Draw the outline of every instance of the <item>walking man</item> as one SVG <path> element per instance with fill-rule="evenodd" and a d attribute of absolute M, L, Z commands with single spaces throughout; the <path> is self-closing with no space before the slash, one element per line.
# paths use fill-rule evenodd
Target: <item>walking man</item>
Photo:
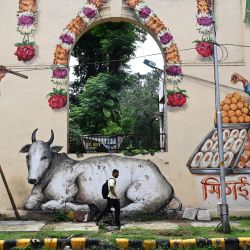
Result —
<path fill-rule="evenodd" d="M 110 210 L 113 206 L 115 210 L 115 219 L 116 225 L 120 230 L 120 202 L 116 192 L 116 179 L 117 179 L 119 175 L 119 171 L 116 169 L 115 168 L 112 172 L 112 177 L 109 179 L 108 184 L 108 191 L 107 203 L 106 207 L 99 215 L 96 219 L 96 224 L 98 225 L 103 216 L 110 211 Z"/>

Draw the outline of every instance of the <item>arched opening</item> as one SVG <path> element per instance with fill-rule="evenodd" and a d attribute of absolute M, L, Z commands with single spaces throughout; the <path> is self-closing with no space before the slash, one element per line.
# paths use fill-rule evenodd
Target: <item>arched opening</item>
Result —
<path fill-rule="evenodd" d="M 101 1 L 89 0 L 87 4 L 83 7 L 76 17 L 69 23 L 63 31 L 59 39 L 59 44 L 57 44 L 54 56 L 54 62 L 52 82 L 56 85 L 50 95 L 51 100 L 48 102 L 53 109 L 59 109 L 65 107 L 67 103 L 66 98 L 68 90 L 68 75 L 69 71 L 68 64 L 72 49 L 76 43 L 85 32 L 100 23 L 109 21 L 114 22 L 126 22 L 133 23 L 141 27 L 154 37 L 161 50 L 164 62 L 164 79 L 177 83 L 182 79 L 182 73 L 179 52 L 176 44 L 169 30 L 153 11 L 146 4 L 139 1 L 134 1 L 126 0 L 121 7 L 121 11 L 117 18 L 114 18 L 111 13 L 106 13 L 104 18 L 102 14 L 102 9 L 106 2 L 107 1 Z M 53 104 L 53 98 L 52 97 L 56 96 Z M 164 98 L 162 98 L 163 102 L 162 103 L 164 106 Z M 167 145 L 163 143 L 165 149 Z"/>
<path fill-rule="evenodd" d="M 105 23 L 97 25 L 85 33 L 78 41 L 72 51 L 72 55 L 76 57 L 75 64 L 78 60 L 78 65 L 74 66 L 74 71 L 77 77 L 70 82 L 69 127 L 69 153 L 96 152 L 122 152 L 126 154 L 151 153 L 162 150 L 166 150 L 164 121 L 164 102 L 162 102 L 164 81 L 161 77 L 161 73 L 156 70 L 150 70 L 146 75 L 142 57 L 152 54 L 158 54 L 158 60 L 163 66 L 163 59 L 159 47 L 152 37 L 148 35 L 151 39 L 146 38 L 147 32 L 135 25 L 123 22 L 105 22 Z M 137 46 L 141 46 L 141 50 L 147 49 L 146 54 L 136 50 Z M 137 71 L 131 67 L 129 68 L 129 62 L 137 66 Z M 134 63 L 130 61 L 134 57 Z"/>

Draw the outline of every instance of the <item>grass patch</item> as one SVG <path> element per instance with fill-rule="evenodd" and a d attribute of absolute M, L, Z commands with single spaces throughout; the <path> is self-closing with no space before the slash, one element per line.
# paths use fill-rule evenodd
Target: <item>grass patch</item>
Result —
<path fill-rule="evenodd" d="M 246 237 L 250 237 L 250 221 L 246 220 L 247 221 L 241 221 L 240 226 L 249 227 L 249 230 L 244 229 L 232 228 L 232 232 L 229 234 L 224 234 L 215 230 L 214 228 L 204 227 L 195 227 L 187 225 L 181 226 L 177 229 L 173 230 L 162 229 L 156 230 L 151 230 L 139 228 L 127 228 L 120 231 L 116 231 L 108 232 L 104 230 L 99 230 L 98 232 L 88 231 L 68 231 L 64 232 L 60 231 L 53 231 L 52 225 L 46 225 L 41 231 L 37 232 L 0 232 L 0 239 L 3 240 L 33 238 L 41 239 L 48 238 L 68 238 L 77 237 L 96 238 L 101 240 L 105 244 L 110 244 L 113 246 L 117 245 L 115 243 L 116 238 L 124 238 L 142 240 L 150 239 L 159 240 L 176 239 L 211 238 L 229 238 Z M 192 247 L 188 250 L 204 249 L 211 250 L 216 248 L 209 247 L 201 248 Z"/>

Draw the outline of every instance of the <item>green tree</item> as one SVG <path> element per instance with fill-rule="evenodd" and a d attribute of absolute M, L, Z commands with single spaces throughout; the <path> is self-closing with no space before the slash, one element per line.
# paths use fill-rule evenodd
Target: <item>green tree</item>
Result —
<path fill-rule="evenodd" d="M 139 28 L 131 24 L 122 22 L 116 23 L 112 23 L 108 22 L 97 26 L 87 32 L 79 39 L 72 52 L 72 56 L 76 57 L 79 63 L 78 65 L 74 67 L 74 73 L 78 79 L 70 84 L 70 99 L 71 103 L 77 103 L 78 100 L 76 95 L 86 82 L 89 77 L 96 76 L 100 73 L 106 73 L 117 74 L 127 68 L 127 64 L 134 55 L 136 48 L 138 42 L 144 42 L 146 39 L 146 32 Z"/>
<path fill-rule="evenodd" d="M 146 144 L 149 147 L 154 147 L 159 146 L 159 103 L 158 99 L 159 81 L 159 76 L 158 72 L 154 71 L 145 75 L 139 75 L 139 74 L 132 76 L 131 85 L 128 85 L 123 88 L 119 95 L 120 104 L 121 110 L 121 127 L 125 134 L 133 134 L 135 139 L 136 147 L 145 147 Z"/>
<path fill-rule="evenodd" d="M 93 28 L 84 34 L 77 43 L 72 51 L 72 55 L 77 58 L 79 65 L 74 67 L 74 73 L 78 79 L 71 83 L 70 90 L 69 134 L 70 148 L 74 147 L 73 151 L 79 151 L 74 148 L 81 148 L 81 143 L 78 136 L 85 134 L 100 133 L 105 134 L 122 133 L 121 125 L 120 108 L 118 99 L 122 86 L 129 84 L 129 75 L 126 71 L 129 60 L 133 57 L 138 42 L 143 42 L 146 38 L 146 32 L 139 28 L 131 24 L 125 23 L 104 23 Z"/>

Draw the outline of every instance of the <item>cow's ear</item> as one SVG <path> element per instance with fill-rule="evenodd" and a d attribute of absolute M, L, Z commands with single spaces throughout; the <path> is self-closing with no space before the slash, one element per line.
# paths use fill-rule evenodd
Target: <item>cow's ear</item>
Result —
<path fill-rule="evenodd" d="M 18 152 L 23 153 L 27 153 L 29 151 L 31 144 L 28 144 L 24 146 L 20 149 L 20 151 Z"/>
<path fill-rule="evenodd" d="M 64 146 L 52 146 L 51 149 L 51 151 L 55 152 L 59 152 L 63 147 Z"/>

